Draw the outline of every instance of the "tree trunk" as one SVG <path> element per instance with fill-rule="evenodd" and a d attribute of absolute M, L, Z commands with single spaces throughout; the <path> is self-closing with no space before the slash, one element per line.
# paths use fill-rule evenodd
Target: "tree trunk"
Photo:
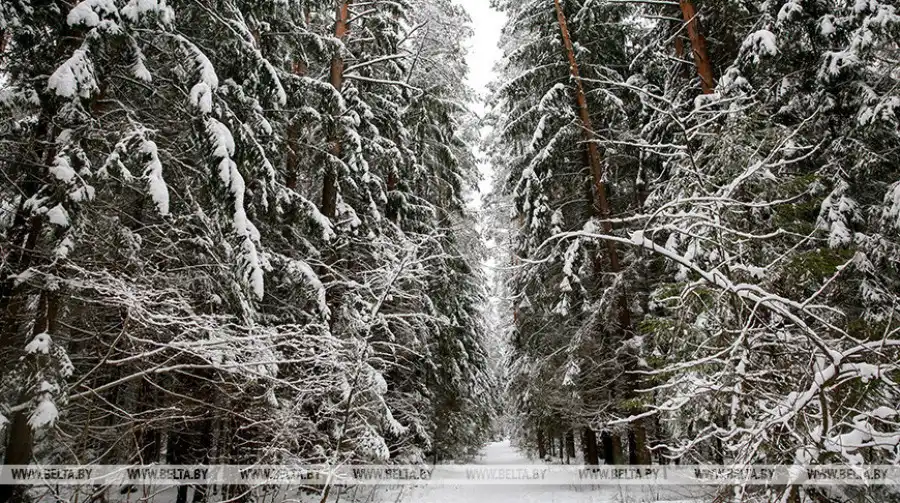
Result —
<path fill-rule="evenodd" d="M 636 439 L 635 434 L 633 429 L 629 428 L 627 433 L 628 451 L 628 464 L 634 465 L 639 464 L 638 459 L 636 445 Z"/>
<path fill-rule="evenodd" d="M 12 36 L 11 32 L 9 33 L 2 29 L 0 29 L 0 60 L 4 59 L 9 38 Z"/>
<path fill-rule="evenodd" d="M 651 421 L 653 428 L 653 439 L 650 443 L 651 448 L 651 456 L 654 452 L 656 453 L 657 463 L 661 465 L 669 464 L 669 459 L 665 456 L 669 453 L 663 441 L 664 432 L 660 425 L 658 416 L 654 415 Z"/>
<path fill-rule="evenodd" d="M 566 450 L 567 464 L 571 462 L 575 457 L 575 438 L 573 430 L 570 429 L 566 432 L 565 437 L 565 446 Z"/>
<path fill-rule="evenodd" d="M 624 459 L 624 452 L 621 437 L 622 436 L 614 432 L 610 432 L 610 440 L 611 454 L 612 464 L 618 465 L 625 464 Z"/>
<path fill-rule="evenodd" d="M 188 455 L 189 443 L 187 439 L 187 434 L 179 431 L 170 431 L 167 439 L 166 458 L 167 463 L 173 465 L 188 464 Z M 187 503 L 187 494 L 188 486 L 184 485 L 180 485 L 177 489 L 175 503 Z"/>
<path fill-rule="evenodd" d="M 646 446 L 648 445 L 645 421 L 637 421 L 633 423 L 630 431 L 634 439 L 635 450 L 632 464 L 643 465 L 651 465 L 651 452 Z"/>
<path fill-rule="evenodd" d="M 704 94 L 711 94 L 714 90 L 715 83 L 714 82 L 713 72 L 708 53 L 704 36 L 702 34 L 696 10 L 691 0 L 680 0 L 680 6 L 684 20 L 687 24 L 687 29 L 696 68 L 701 80 L 701 86 Z"/>
<path fill-rule="evenodd" d="M 612 434 L 608 430 L 604 430 L 601 434 L 601 440 L 603 452 L 603 457 L 605 464 L 609 465 L 616 464 L 616 457 Z"/>
<path fill-rule="evenodd" d="M 33 454 L 33 428 L 28 424 L 29 410 L 19 410 L 13 416 L 9 429 L 9 433 L 3 465 L 30 465 Z M 57 322 L 59 310 L 58 293 L 45 290 L 40 295 L 38 310 L 32 332 L 32 337 L 42 333 L 56 333 L 58 326 Z M 25 486 L 3 485 L 0 489 L 0 503 L 25 501 Z M 25 357 L 25 365 L 32 366 L 38 368 L 47 364 L 47 357 L 37 353 Z M 29 401 L 28 390 L 22 390 L 18 402 Z"/>
<path fill-rule="evenodd" d="M 547 454 L 546 447 L 544 439 L 544 434 L 542 428 L 539 427 L 537 430 L 537 440 L 538 454 L 540 459 L 543 460 L 545 459 Z"/>
<path fill-rule="evenodd" d="M 22 198 L 13 220 L 13 224 L 8 233 L 10 245 L 5 257 L 0 249 L 0 273 L 5 277 L 0 285 L 0 365 L 8 363 L 7 357 L 17 333 L 19 312 L 25 301 L 15 299 L 15 275 L 28 269 L 36 255 L 35 250 L 43 225 L 43 219 L 39 217 L 29 217 L 31 212 L 24 206 L 27 200 L 37 194 L 41 183 L 37 174 L 30 168 L 26 171 L 28 175 L 22 187 Z M 56 152 L 50 118 L 53 112 L 45 108 L 42 111 L 37 127 L 36 138 L 45 139 L 50 146 L 41 154 L 47 166 L 51 164 Z"/>
<path fill-rule="evenodd" d="M 717 464 L 721 465 L 725 465 L 724 452 L 724 447 L 721 438 L 715 437 L 713 442 L 714 448 L 714 457 Z"/>
<path fill-rule="evenodd" d="M 333 163 L 327 163 L 323 182 L 321 210 L 324 215 L 333 219 L 336 214 L 337 190 L 337 166 L 342 154 L 342 146 L 340 141 L 338 129 L 335 125 L 331 145 L 331 153 L 333 157 Z M 340 0 L 337 9 L 335 27 L 335 38 L 343 41 L 349 29 L 349 8 L 352 0 Z M 338 51 L 332 58 L 330 73 L 330 83 L 339 94 L 342 90 L 344 75 L 344 63 L 342 54 Z"/>
<path fill-rule="evenodd" d="M 599 457 L 596 434 L 590 427 L 585 427 L 583 434 L 583 448 L 585 459 L 585 464 L 589 466 L 599 466 Z"/>
<path fill-rule="evenodd" d="M 398 181 L 397 173 L 393 170 L 388 173 L 387 182 L 387 192 L 388 200 L 386 210 L 386 216 L 391 221 L 396 222 L 399 214 L 399 208 L 396 201 L 392 198 L 391 193 L 396 190 Z"/>
<path fill-rule="evenodd" d="M 299 147 L 297 139 L 299 127 L 296 123 L 292 123 L 288 126 L 287 133 L 286 173 L 286 180 L 285 184 L 288 189 L 297 190 L 298 172 L 298 157 L 297 152 Z"/>
<path fill-rule="evenodd" d="M 201 454 L 192 462 L 206 465 L 210 463 L 211 457 L 211 449 L 213 441 L 213 422 L 210 416 L 202 421 L 200 437 L 198 444 L 199 451 L 194 454 Z M 210 486 L 201 484 L 193 486 L 194 491 L 192 499 L 192 503 L 205 503 L 207 500 L 207 493 Z"/>
<path fill-rule="evenodd" d="M 25 206 L 26 201 L 38 193 L 41 181 L 37 172 L 32 168 L 26 168 L 27 177 L 22 186 L 22 198 L 13 220 L 13 225 L 8 231 L 9 251 L 0 250 L 0 276 L 4 276 L 0 285 L 0 372 L 4 372 L 4 366 L 10 364 L 9 356 L 15 358 L 13 347 L 19 324 L 19 313 L 25 302 L 25 299 L 15 299 L 15 275 L 27 270 L 36 256 L 37 241 L 43 227 L 43 219 L 39 217 L 29 217 L 31 212 Z M 35 139 L 45 140 L 47 147 L 39 154 L 43 159 L 46 166 L 50 166 L 56 154 L 54 135 L 51 119 L 56 113 L 48 106 L 43 106 L 35 133 Z"/>
<path fill-rule="evenodd" d="M 0 319 L 4 326 L 0 327 L 0 362 L 5 365 L 10 363 L 10 358 L 15 359 L 12 354 L 14 341 L 18 332 L 20 311 L 25 304 L 25 299 L 15 298 L 15 279 L 11 273 L 0 287 Z M 23 215 L 20 229 L 16 229 L 16 223 L 11 233 L 21 230 L 20 236 L 13 234 L 12 247 L 22 247 L 21 252 L 15 257 L 8 259 L 8 264 L 15 264 L 15 267 L 8 267 L 8 271 L 18 273 L 26 270 L 30 267 L 39 235 L 43 226 L 43 221 L 39 216 L 26 220 Z M 24 208 L 20 213 L 24 215 Z M 21 215 L 17 214 L 16 219 Z"/>
<path fill-rule="evenodd" d="M 594 134 L 588 106 L 579 68 L 575 56 L 574 48 L 560 0 L 555 0 L 557 16 L 569 62 L 571 75 L 574 81 L 579 116 L 582 123 L 584 139 L 587 145 L 588 154 L 594 185 L 594 194 L 598 211 L 601 219 L 607 220 L 610 214 L 610 208 L 607 198 L 599 149 L 593 140 Z M 616 246 L 610 241 L 606 241 L 612 272 L 616 273 L 620 271 L 620 266 Z M 602 224 L 604 232 L 609 233 L 612 229 L 612 224 L 605 220 Z"/>
<path fill-rule="evenodd" d="M 299 148 L 298 139 L 300 127 L 297 123 L 292 121 L 288 126 L 287 135 L 286 175 L 286 187 L 292 190 L 296 190 L 298 178 L 298 150 Z M 293 61 L 292 68 L 292 72 L 298 76 L 305 76 L 308 70 L 308 64 L 303 60 L 298 58 Z"/>
<path fill-rule="evenodd" d="M 32 455 L 32 447 L 33 433 L 28 421 L 28 415 L 24 410 L 15 413 L 9 426 L 9 438 L 4 459 L 4 465 L 26 465 L 30 463 Z M 0 485 L 0 503 L 25 501 L 24 496 L 27 486 Z"/>
<path fill-rule="evenodd" d="M 560 0 L 555 0 L 555 5 L 558 21 L 569 62 L 570 70 L 575 86 L 576 100 L 580 119 L 582 123 L 583 135 L 587 144 L 588 154 L 594 186 L 594 195 L 598 212 L 601 219 L 604 233 L 611 234 L 613 225 L 608 220 L 611 213 L 609 203 L 607 198 L 599 149 L 593 140 L 594 134 L 592 123 L 578 64 L 575 56 L 574 47 Z M 631 328 L 631 315 L 627 298 L 625 294 L 618 296 L 620 329 L 624 332 Z M 615 274 L 621 272 L 621 265 L 619 260 L 617 248 L 612 241 L 604 240 L 609 258 L 611 272 Z M 646 451 L 646 443 L 639 440 L 636 450 L 641 452 Z"/>

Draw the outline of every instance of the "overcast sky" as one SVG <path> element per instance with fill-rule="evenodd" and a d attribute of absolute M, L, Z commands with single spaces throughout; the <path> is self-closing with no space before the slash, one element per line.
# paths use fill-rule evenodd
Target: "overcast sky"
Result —
<path fill-rule="evenodd" d="M 487 86 L 494 78 L 493 68 L 496 62 L 502 55 L 498 45 L 501 30 L 505 21 L 504 15 L 490 8 L 488 0 L 453 0 L 468 11 L 471 18 L 474 35 L 468 44 L 469 85 L 478 93 L 479 98 L 471 107 L 479 116 L 483 116 L 485 110 L 484 103 L 487 93 Z M 473 205 L 480 208 L 482 197 L 490 188 L 490 181 L 491 169 L 487 163 L 482 162 L 479 166 L 483 178 L 479 185 L 480 193 L 473 195 Z"/>
<path fill-rule="evenodd" d="M 455 0 L 456 3 L 462 5 L 470 14 L 474 31 L 474 36 L 469 43 L 468 63 L 470 72 L 469 77 L 469 84 L 480 94 L 485 94 L 487 84 L 493 80 L 493 67 L 495 63 L 502 55 L 499 49 L 498 44 L 501 30 L 505 21 L 504 15 L 490 8 L 488 0 Z M 483 110 L 483 103 L 478 103 L 475 108 L 480 115 Z"/>
<path fill-rule="evenodd" d="M 506 19 L 504 15 L 490 8 L 490 0 L 453 0 L 464 7 L 471 17 L 474 36 L 468 43 L 468 52 L 467 61 L 469 69 L 468 84 L 479 94 L 479 99 L 471 105 L 472 110 L 480 117 L 485 113 L 484 101 L 487 96 L 487 86 L 495 77 L 493 69 L 496 62 L 503 56 L 498 46 L 501 31 Z M 489 163 L 484 162 L 476 145 L 475 153 L 481 161 L 478 166 L 482 179 L 479 185 L 479 193 L 471 195 L 470 204 L 477 209 L 482 208 L 484 196 L 491 190 L 492 168 Z M 497 264 L 492 256 L 482 266 L 490 285 L 495 285 L 495 271 Z M 490 233 L 482 230 L 482 236 L 488 248 L 493 248 L 496 244 Z M 491 305 L 495 304 L 499 299 L 494 288 L 489 288 Z M 496 316 L 499 312 L 485 306 L 485 313 L 489 316 Z M 495 332 L 496 342 L 502 345 L 503 338 Z M 491 326 L 500 326 L 498 322 L 492 322 Z M 482 136 L 487 131 L 482 128 Z"/>

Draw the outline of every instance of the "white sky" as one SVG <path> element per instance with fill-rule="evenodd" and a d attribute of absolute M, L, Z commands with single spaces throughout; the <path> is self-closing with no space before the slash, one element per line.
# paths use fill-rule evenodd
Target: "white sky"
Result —
<path fill-rule="evenodd" d="M 455 0 L 455 2 L 465 8 L 472 19 L 472 26 L 474 30 L 474 36 L 469 42 L 468 46 L 469 52 L 467 60 L 469 67 L 469 84 L 482 96 L 487 90 L 486 86 L 493 80 L 494 76 L 493 68 L 495 63 L 502 55 L 498 45 L 501 30 L 505 22 L 505 15 L 491 8 L 488 0 Z M 482 100 L 474 108 L 480 116 L 484 109 Z"/>
<path fill-rule="evenodd" d="M 487 86 L 495 78 L 494 65 L 502 57 L 502 53 L 498 46 L 501 31 L 506 19 L 505 15 L 491 8 L 489 0 L 454 0 L 454 2 L 464 7 L 468 12 L 471 18 L 474 35 L 468 44 L 468 52 L 467 61 L 469 69 L 468 84 L 479 94 L 479 98 L 472 106 L 472 110 L 481 118 L 485 111 L 485 101 L 488 95 Z M 490 190 L 491 168 L 486 162 L 479 162 L 479 169 L 482 175 L 482 180 L 479 185 L 479 194 L 474 195 L 473 205 L 480 208 L 482 197 Z M 481 156 L 476 147 L 476 155 L 481 160 Z"/>
<path fill-rule="evenodd" d="M 483 117 L 485 112 L 485 102 L 488 97 L 487 85 L 495 79 L 494 65 L 503 55 L 498 46 L 501 31 L 506 21 L 506 16 L 490 8 L 490 0 L 454 0 L 455 3 L 464 7 L 471 17 L 474 34 L 468 43 L 467 61 L 469 70 L 468 83 L 478 94 L 479 98 L 470 107 L 479 117 Z M 489 303 L 484 306 L 485 314 L 490 320 L 489 326 L 498 328 L 502 324 L 493 317 L 501 315 L 494 307 L 500 300 L 493 287 L 496 283 L 495 275 L 496 263 L 492 257 L 481 265 L 488 281 Z M 479 192 L 471 196 L 470 203 L 474 209 L 482 209 L 484 196 L 490 191 L 493 172 L 491 165 L 486 161 L 476 145 L 474 149 L 482 179 L 479 184 Z M 493 346 L 505 347 L 501 331 L 489 330 L 488 339 Z M 481 228 L 481 234 L 488 249 L 494 248 L 496 244 L 488 232 Z M 483 138 L 488 128 L 482 128 L 480 132 Z M 500 357 L 493 350 L 490 354 Z"/>

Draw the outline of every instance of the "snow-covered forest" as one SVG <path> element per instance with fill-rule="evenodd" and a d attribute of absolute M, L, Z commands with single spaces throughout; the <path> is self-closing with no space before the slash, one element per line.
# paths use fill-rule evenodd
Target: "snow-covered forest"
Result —
<path fill-rule="evenodd" d="M 3 84 L 0 141 L 0 271 L 0 423 L 5 464 L 50 463 L 333 463 L 454 458 L 476 450 L 488 437 L 497 394 L 482 310 L 486 293 L 480 263 L 483 248 L 463 197 L 477 178 L 472 150 L 474 119 L 467 109 L 463 42 L 469 29 L 464 11 L 447 0 L 340 2 L 332 1 L 4 0 L 0 6 Z"/>
<path fill-rule="evenodd" d="M 4 464 L 422 464 L 469 459 L 501 433 L 538 460 L 577 460 L 586 464 L 900 464 L 900 5 L 888 0 L 489 0 L 505 17 L 496 80 L 485 97 L 467 85 L 466 46 L 472 22 L 455 0 L 1 0 L 0 5 L 0 454 Z M 893 488 L 726 487 L 717 502 L 887 501 Z M 192 501 L 254 501 L 252 488 L 233 486 L 215 493 L 193 490 Z M 0 503 L 28 501 L 35 489 L 0 485 Z M 479 155 L 494 188 L 471 203 L 480 178 Z M 482 117 L 471 110 L 483 98 L 488 112 Z"/>
<path fill-rule="evenodd" d="M 900 360 L 900 15 L 894 2 L 878 0 L 652 1 L 609 0 L 499 0 L 510 19 L 504 30 L 502 76 L 493 99 L 493 133 L 487 148 L 497 169 L 494 224 L 506 232 L 506 297 L 516 323 L 511 328 L 510 400 L 514 403 L 520 437 L 542 456 L 583 436 L 588 462 L 648 464 L 674 458 L 684 462 L 802 464 L 900 463 Z M 787 488 L 766 501 L 848 501 L 831 494 Z"/>

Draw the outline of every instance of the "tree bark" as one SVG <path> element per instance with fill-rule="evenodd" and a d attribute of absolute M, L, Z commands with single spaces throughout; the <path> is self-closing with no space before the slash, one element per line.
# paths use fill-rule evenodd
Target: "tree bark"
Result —
<path fill-rule="evenodd" d="M 615 456 L 613 440 L 611 433 L 607 430 L 604 430 L 601 434 L 601 440 L 603 453 L 603 457 L 605 464 L 609 465 L 616 464 L 616 460 Z"/>
<path fill-rule="evenodd" d="M 574 47 L 568 27 L 564 11 L 560 0 L 555 0 L 556 13 L 568 59 L 571 77 L 574 81 L 577 107 L 582 126 L 584 139 L 587 145 L 588 156 L 594 185 L 594 194 L 597 210 L 602 221 L 601 225 L 605 234 L 612 234 L 612 224 L 608 221 L 611 213 L 607 197 L 602 164 L 599 149 L 594 141 L 594 133 L 590 113 L 578 64 L 575 55 Z M 618 301 L 620 330 L 627 331 L 631 326 L 631 315 L 626 296 L 620 295 Z M 615 274 L 621 272 L 621 266 L 616 245 L 612 241 L 604 240 L 609 259 L 611 272 Z M 637 451 L 646 451 L 646 442 L 636 445 Z M 649 452 L 646 457 L 649 458 Z"/>
<path fill-rule="evenodd" d="M 651 456 L 654 452 L 656 455 L 657 463 L 661 465 L 669 464 L 670 460 L 667 458 L 668 450 L 665 443 L 662 441 L 665 433 L 661 427 L 658 416 L 653 416 L 651 422 L 653 429 L 653 440 L 649 442 L 651 449 Z"/>
<path fill-rule="evenodd" d="M 4 459 L 3 465 L 26 465 L 31 463 L 32 451 L 33 432 L 28 422 L 28 414 L 24 411 L 19 411 L 14 414 L 9 426 L 9 439 Z M 22 499 L 27 486 L 0 485 L 0 503 L 14 502 Z"/>
<path fill-rule="evenodd" d="M 599 455 L 597 445 L 597 440 L 596 433 L 589 427 L 585 427 L 583 434 L 583 447 L 585 459 L 585 464 L 589 466 L 599 466 Z"/>
<path fill-rule="evenodd" d="M 537 438 L 538 454 L 540 459 L 543 460 L 545 459 L 547 454 L 544 436 L 543 430 L 539 427 L 537 430 Z"/>
<path fill-rule="evenodd" d="M 398 179 L 397 173 L 393 170 L 388 173 L 387 182 L 387 190 L 388 200 L 386 210 L 386 215 L 389 220 L 393 222 L 396 222 L 399 215 L 399 208 L 396 202 L 391 197 L 391 193 L 397 189 Z"/>
<path fill-rule="evenodd" d="M 4 458 L 3 465 L 30 465 L 33 454 L 33 429 L 28 423 L 29 414 L 27 410 L 21 410 L 14 413 L 9 429 L 9 436 Z M 58 326 L 57 321 L 59 309 L 58 294 L 44 289 L 40 296 L 37 315 L 32 331 L 32 337 L 45 332 L 56 334 Z M 0 489 L 0 503 L 25 501 L 25 486 L 3 485 Z M 37 353 L 26 357 L 26 365 L 40 367 L 47 364 L 45 360 L 50 358 Z M 27 394 L 29 390 L 22 390 L 18 401 L 23 402 L 29 399 Z"/>
<path fill-rule="evenodd" d="M 588 155 L 594 186 L 594 195 L 598 212 L 603 222 L 603 230 L 608 233 L 612 231 L 612 225 L 607 220 L 610 214 L 610 209 L 606 193 L 606 188 L 603 179 L 603 171 L 599 149 L 593 140 L 594 134 L 592 123 L 578 64 L 575 55 L 574 48 L 560 0 L 555 0 L 557 16 L 569 62 L 570 72 L 575 84 L 576 101 L 583 130 L 583 136 L 587 146 Z M 612 272 L 619 272 L 620 266 L 617 251 L 614 243 L 606 241 Z"/>
<path fill-rule="evenodd" d="M 566 455 L 568 464 L 571 460 L 575 458 L 575 438 L 573 430 L 570 429 L 566 432 L 565 437 Z"/>
<path fill-rule="evenodd" d="M 633 429 L 629 429 L 627 433 L 628 451 L 628 464 L 635 465 L 639 464 L 638 459 L 636 447 L 637 444 L 635 434 Z"/>
<path fill-rule="evenodd" d="M 9 274 L 0 285 L 0 372 L 4 372 L 13 365 L 20 365 L 18 356 L 25 344 L 16 344 L 21 312 L 28 300 L 17 295 L 13 276 Z M 0 273 L 18 273 L 27 270 L 37 256 L 38 240 L 43 228 L 43 217 L 27 217 L 28 212 L 24 207 L 24 196 L 14 218 L 10 241 L 13 249 L 6 260 L 7 270 L 0 269 Z M 28 422 L 28 411 L 18 411 L 11 417 L 3 465 L 25 465 L 30 463 L 33 452 L 33 431 Z M 51 300 L 46 290 L 41 293 L 37 317 L 32 332 L 32 337 L 43 331 L 56 328 L 57 304 L 55 297 Z M 38 123 L 37 138 L 52 138 L 51 111 L 44 107 Z M 23 499 L 25 487 L 21 486 L 0 486 L 0 503 Z M 24 185 L 24 195 L 29 197 L 37 193 L 40 183 L 35 175 L 29 175 Z M 56 149 L 51 145 L 41 154 L 48 167 L 55 155 Z M 25 390 L 21 390 L 20 402 L 26 400 Z M 39 354 L 33 358 L 42 358 Z M 17 253 L 14 248 L 21 248 Z"/>
<path fill-rule="evenodd" d="M 612 464 L 619 465 L 624 464 L 624 451 L 623 449 L 621 435 L 614 432 L 610 432 L 610 441 Z"/>
<path fill-rule="evenodd" d="M 651 453 L 647 446 L 648 445 L 645 421 L 635 421 L 632 425 L 630 430 L 634 440 L 635 450 L 633 456 L 634 460 L 631 464 L 644 465 L 650 465 L 652 462 L 651 457 Z"/>
<path fill-rule="evenodd" d="M 321 209 L 323 214 L 329 218 L 334 218 L 336 214 L 337 190 L 337 164 L 342 154 L 342 146 L 340 141 L 338 129 L 335 125 L 331 145 L 331 153 L 334 158 L 334 163 L 329 163 L 326 167 L 323 183 Z M 349 8 L 352 0 L 339 0 L 336 14 L 335 31 L 335 38 L 343 41 L 349 29 Z M 344 77 L 344 60 L 339 50 L 332 58 L 330 72 L 330 83 L 339 94 L 342 90 Z"/>
<path fill-rule="evenodd" d="M 680 0 L 680 6 L 684 20 L 687 24 L 687 29 L 696 68 L 701 81 L 701 87 L 704 94 L 711 94 L 714 90 L 715 86 L 713 72 L 706 45 L 706 40 L 702 34 L 696 10 L 691 0 Z"/>
<path fill-rule="evenodd" d="M 286 164 L 287 173 L 286 178 L 286 187 L 292 190 L 296 190 L 298 178 L 298 139 L 300 128 L 296 122 L 291 122 L 287 129 L 288 145 Z M 308 64 L 301 58 L 296 58 L 292 64 L 292 72 L 298 76 L 306 76 L 308 69 Z M 309 27 L 309 11 L 307 8 L 306 15 L 306 23 Z"/>
<path fill-rule="evenodd" d="M 684 42 L 681 36 L 675 36 L 675 46 L 676 56 L 680 59 L 684 59 Z"/>
<path fill-rule="evenodd" d="M 0 260 L 0 275 L 6 276 L 0 286 L 0 364 L 6 363 L 4 353 L 10 348 L 18 327 L 18 314 L 23 301 L 15 301 L 15 280 L 12 276 L 28 269 L 33 261 L 38 238 L 43 226 L 43 219 L 39 217 L 30 217 L 30 210 L 26 209 L 25 202 L 37 193 L 40 187 L 40 180 L 32 168 L 22 168 L 28 174 L 22 186 L 22 198 L 13 220 L 13 224 L 8 233 L 10 246 L 6 256 Z M 45 139 L 49 146 L 40 155 L 48 167 L 56 154 L 51 118 L 56 112 L 45 105 L 42 109 L 35 136 L 36 139 Z"/>

